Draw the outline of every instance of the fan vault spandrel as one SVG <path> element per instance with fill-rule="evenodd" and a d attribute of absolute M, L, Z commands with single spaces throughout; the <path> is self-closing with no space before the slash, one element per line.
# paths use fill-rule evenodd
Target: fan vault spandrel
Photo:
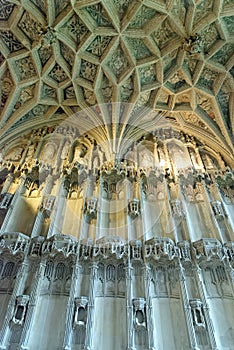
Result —
<path fill-rule="evenodd" d="M 127 102 L 136 103 L 136 109 L 149 106 L 159 113 L 165 111 L 179 130 L 181 117 L 187 126 L 188 113 L 192 113 L 197 121 L 197 127 L 206 125 L 208 133 L 215 133 L 224 148 L 228 148 L 231 158 L 233 151 L 233 93 L 234 89 L 233 72 L 233 10 L 231 1 L 192 1 L 145 1 L 138 3 L 130 0 L 94 1 L 57 1 L 39 0 L 15 1 L 0 0 L 0 28 L 1 61 L 0 72 L 2 84 L 2 102 L 1 133 L 2 137 L 18 120 L 23 128 L 22 118 L 36 105 L 44 104 L 54 106 L 58 104 L 62 108 L 64 117 L 69 117 L 77 105 L 82 108 L 108 102 Z M 6 59 L 9 69 L 9 82 L 11 86 L 22 85 L 15 95 L 6 89 Z M 131 119 L 133 107 L 125 111 L 123 129 Z M 49 108 L 46 116 L 55 120 L 54 112 L 55 108 Z M 102 112 L 99 122 L 105 124 L 106 119 Z M 112 113 L 112 123 L 119 119 Z M 150 120 L 145 116 L 145 123 Z M 91 122 L 93 117 L 87 115 Z M 141 125 L 144 121 L 142 114 Z"/>

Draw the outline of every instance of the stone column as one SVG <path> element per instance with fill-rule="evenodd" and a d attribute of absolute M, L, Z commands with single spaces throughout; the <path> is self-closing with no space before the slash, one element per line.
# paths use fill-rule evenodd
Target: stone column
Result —
<path fill-rule="evenodd" d="M 139 231 L 141 228 L 139 224 L 140 224 L 140 210 L 131 210 L 131 206 L 135 206 L 139 208 L 140 202 L 138 199 L 138 187 L 136 182 L 133 182 L 132 184 L 128 181 L 127 180 L 126 187 L 126 199 L 127 215 L 127 219 L 128 241 L 134 240 L 137 239 L 137 235 Z"/>
<path fill-rule="evenodd" d="M 87 216 L 83 213 L 81 221 L 80 240 L 89 238 L 89 228 L 91 220 L 91 219 L 88 220 Z M 86 187 L 83 204 L 83 209 L 85 205 L 85 200 L 86 202 L 89 197 L 92 197 L 93 193 L 93 180 L 92 176 L 88 178 L 86 182 Z"/>
<path fill-rule="evenodd" d="M 2 188 L 1 194 L 3 194 L 7 193 L 14 179 L 14 177 L 12 173 L 8 174 L 4 184 Z"/>
<path fill-rule="evenodd" d="M 144 269 L 144 276 L 145 288 L 146 306 L 146 310 L 148 329 L 148 337 L 149 349 L 152 350 L 156 350 L 154 339 L 153 323 L 152 304 L 150 289 L 150 268 L 147 264 Z"/>
<path fill-rule="evenodd" d="M 13 198 L 3 223 L 0 232 L 0 234 L 5 232 L 7 229 L 8 224 L 10 221 L 14 212 L 18 210 L 18 204 L 20 197 L 20 195 L 24 193 L 25 189 L 24 182 L 25 184 L 25 176 L 24 174 L 21 178 L 19 186 Z"/>
<path fill-rule="evenodd" d="M 37 148 L 35 152 L 34 158 L 35 157 L 37 160 L 39 156 L 42 148 L 43 144 L 45 141 L 43 137 L 45 135 L 42 135 L 38 143 Z"/>
<path fill-rule="evenodd" d="M 40 263 L 34 276 L 31 294 L 30 295 L 27 312 L 20 341 L 19 346 L 20 344 L 20 349 L 28 349 L 28 346 L 27 346 L 30 333 L 32 325 L 34 313 L 36 308 L 42 279 L 46 265 L 46 261 L 43 259 Z"/>
<path fill-rule="evenodd" d="M 100 238 L 105 234 L 103 233 L 108 231 L 109 224 L 110 204 L 108 199 L 104 199 L 102 196 L 102 190 L 100 186 L 99 202 L 98 219 L 98 226 L 97 224 L 98 230 L 98 235 L 96 238 L 98 239 Z"/>
<path fill-rule="evenodd" d="M 203 169 L 204 172 L 204 167 L 203 162 L 200 155 L 198 147 L 194 147 L 196 148 L 193 150 L 195 150 L 195 154 L 197 159 L 197 162 L 200 168 Z"/>
<path fill-rule="evenodd" d="M 57 199 L 56 207 L 54 211 L 52 219 L 50 225 L 48 233 L 48 238 L 56 234 L 57 234 L 61 233 L 64 216 L 65 207 L 66 203 L 67 191 L 64 187 L 64 179 L 63 177 L 60 181 L 59 191 Z"/>
<path fill-rule="evenodd" d="M 199 266 L 197 264 L 196 267 L 195 274 L 199 291 L 201 299 L 202 300 L 204 313 L 207 326 L 207 330 L 209 335 L 211 347 L 212 350 L 218 350 L 217 343 L 215 338 L 215 334 L 213 325 L 212 320 L 210 316 L 209 310 L 209 306 L 207 302 L 207 297 L 201 273 L 201 270 Z"/>
<path fill-rule="evenodd" d="M 90 291 L 88 307 L 87 320 L 86 331 L 85 350 L 94 350 L 93 347 L 93 343 L 94 323 L 94 313 L 95 293 L 95 282 L 97 274 L 97 271 L 98 267 L 96 263 L 93 263 L 91 267 L 90 284 L 90 288 L 89 286 Z"/>
<path fill-rule="evenodd" d="M 179 265 L 179 269 L 180 281 L 182 297 L 184 308 L 187 325 L 187 328 L 189 337 L 190 345 L 192 350 L 200 350 L 200 349 L 197 343 L 195 331 L 194 327 L 193 322 L 190 304 L 189 301 L 189 297 L 187 288 L 186 283 L 186 279 L 184 273 L 184 268 L 180 262 Z"/>
<path fill-rule="evenodd" d="M 64 147 L 67 140 L 66 139 L 63 135 L 60 136 L 62 136 L 60 140 L 60 144 L 59 145 L 57 154 L 56 159 L 56 165 L 55 172 L 59 172 L 60 170 L 61 165 L 63 160 L 61 158 L 62 152 Z"/>
<path fill-rule="evenodd" d="M 22 294 L 22 291 L 25 280 L 27 273 L 28 266 L 28 262 L 24 259 L 17 273 L 16 281 L 15 282 L 14 287 L 8 306 L 7 312 L 5 316 L 5 320 L 2 328 L 0 334 L 0 350 L 3 350 L 8 349 L 8 345 L 9 338 L 11 334 L 10 327 L 10 322 L 14 311 L 16 299 L 17 296 Z"/>
<path fill-rule="evenodd" d="M 41 231 L 44 220 L 44 216 L 42 211 L 41 211 L 39 207 L 38 211 L 33 227 L 31 235 L 32 238 L 41 234 Z M 53 185 L 53 177 L 54 176 L 50 175 L 49 176 L 46 183 L 42 198 L 41 206 L 43 206 L 43 197 L 47 195 L 51 192 Z"/>
<path fill-rule="evenodd" d="M 215 220 L 219 228 L 221 238 L 223 242 L 229 241 L 231 236 L 232 236 L 232 229 L 231 224 L 230 217 L 229 213 L 225 212 L 227 211 L 227 207 L 224 202 L 222 196 L 219 191 L 219 189 L 217 183 L 215 183 L 215 178 L 213 179 L 214 183 L 209 186 L 207 186 L 207 192 L 214 212 L 215 206 L 218 210 L 215 216 L 214 214 Z M 219 204 L 219 209 L 217 208 L 217 204 Z"/>
<path fill-rule="evenodd" d="M 212 218 L 212 226 L 215 226 L 215 230 L 218 231 L 219 235 L 218 237 L 215 238 L 219 239 L 219 236 L 220 236 L 222 242 L 225 242 L 226 240 L 224 236 L 226 236 L 225 235 L 220 225 L 220 223 L 217 216 L 214 214 L 213 205 L 211 202 L 213 202 L 210 195 L 209 191 L 205 183 L 205 182 L 203 183 L 204 187 L 205 198 L 207 205 L 208 205 L 210 214 Z M 223 215 L 223 219 L 224 221 L 224 217 Z"/>
<path fill-rule="evenodd" d="M 78 260 L 76 260 L 73 269 L 72 279 L 70 293 L 68 303 L 67 305 L 66 320 L 64 335 L 63 342 L 63 350 L 67 350 L 71 349 L 71 336 L 73 331 L 72 327 L 73 327 L 74 304 L 75 295 L 76 293 L 77 283 L 78 283 L 81 271 L 81 265 L 80 265 Z"/>
<path fill-rule="evenodd" d="M 132 298 L 133 300 L 132 291 L 132 273 L 133 269 L 129 260 L 128 263 L 126 267 L 126 299 L 127 319 L 127 350 L 134 350 L 134 338 L 133 319 L 133 309 Z M 130 251 L 127 253 L 130 254 Z"/>

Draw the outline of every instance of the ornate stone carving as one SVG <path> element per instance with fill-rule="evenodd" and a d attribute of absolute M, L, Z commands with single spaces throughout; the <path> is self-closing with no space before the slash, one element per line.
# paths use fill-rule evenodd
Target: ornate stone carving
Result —
<path fill-rule="evenodd" d="M 45 64 L 49 59 L 52 55 L 52 47 L 50 46 L 42 46 L 38 51 L 39 56 L 41 61 L 42 66 L 46 65 Z"/>
<path fill-rule="evenodd" d="M 14 52 L 15 52 L 24 48 L 24 45 L 19 41 L 18 40 L 15 36 L 11 31 L 4 31 L 2 29 L 0 33 L 1 37 L 2 41 L 3 41 L 11 53 Z"/>
<path fill-rule="evenodd" d="M 176 218 L 180 218 L 185 216 L 185 213 L 183 209 L 181 201 L 176 199 L 177 200 L 173 200 L 171 201 L 172 215 Z"/>
<path fill-rule="evenodd" d="M 0 238 L 0 250 L 1 252 L 8 251 L 10 254 L 15 255 L 23 255 L 23 256 L 27 253 L 29 242 L 29 237 L 24 235 L 24 234 L 17 232 L 14 232 L 10 233 L 3 233 Z"/>
<path fill-rule="evenodd" d="M 221 202 L 219 201 L 213 201 L 211 204 L 214 214 L 217 219 L 223 219 L 225 217 L 225 213 Z"/>
<path fill-rule="evenodd" d="M 61 66 L 57 63 L 56 63 L 53 69 L 50 71 L 49 75 L 52 79 L 58 83 L 64 82 L 68 77 L 67 76 L 67 75 Z"/>
<path fill-rule="evenodd" d="M 6 156 L 5 157 L 6 160 L 15 161 L 19 161 L 21 158 L 23 151 L 23 147 L 19 146 L 17 147 L 16 147 L 7 152 Z"/>
<path fill-rule="evenodd" d="M 96 244 L 93 249 L 93 256 L 97 258 L 100 258 L 109 259 L 113 257 L 117 259 L 121 259 L 124 258 L 127 254 L 128 249 L 125 241 L 120 239 L 119 237 L 106 237 L 102 239 L 101 239 L 96 242 Z"/>
<path fill-rule="evenodd" d="M 42 245 L 44 241 L 44 237 L 39 236 L 34 238 L 31 241 L 29 253 L 30 256 L 34 258 L 37 258 L 41 256 L 41 251 Z"/>
<path fill-rule="evenodd" d="M 41 205 L 40 210 L 42 211 L 46 218 L 50 217 L 52 211 L 54 206 L 55 200 L 55 196 L 51 195 L 46 195 L 45 197 L 44 195 Z"/>
<path fill-rule="evenodd" d="M 34 66 L 33 60 L 32 60 L 31 56 L 26 56 L 28 57 L 25 57 L 16 61 L 16 66 L 19 77 L 21 80 L 28 79 L 33 77 L 37 75 L 36 70 Z"/>
<path fill-rule="evenodd" d="M 171 260 L 175 258 L 175 257 L 179 257 L 179 252 L 177 247 L 175 247 L 174 242 L 169 238 L 154 238 L 147 241 L 146 240 L 145 249 L 145 257 L 148 259 L 159 260 L 164 258 L 165 259 Z"/>
<path fill-rule="evenodd" d="M 143 5 L 137 12 L 136 14 L 130 22 L 128 28 L 132 28 L 139 29 L 143 27 L 150 20 L 157 14 L 157 11 L 152 8 Z"/>
<path fill-rule="evenodd" d="M 97 198 L 91 197 L 93 198 L 86 199 L 85 204 L 84 212 L 89 219 L 90 220 L 95 219 L 97 216 Z"/>
<path fill-rule="evenodd" d="M 86 10 L 95 22 L 96 25 L 101 26 L 108 27 L 112 27 L 112 25 L 106 12 L 101 3 L 100 3 L 86 7 Z"/>
<path fill-rule="evenodd" d="M 76 255 L 78 251 L 78 242 L 75 241 L 72 237 L 60 234 L 56 234 L 44 242 L 42 246 L 42 254 L 44 255 L 48 255 L 52 257 L 58 254 L 62 254 L 64 257 L 68 257 L 72 255 Z"/>
<path fill-rule="evenodd" d="M 131 50 L 132 50 L 134 57 L 135 55 L 136 60 L 139 60 L 144 59 L 151 56 L 152 54 L 151 52 L 141 39 L 134 38 L 128 38 L 127 41 L 129 45 Z"/>
<path fill-rule="evenodd" d="M 0 196 L 0 209 L 8 209 L 12 200 L 13 196 L 13 194 L 11 193 L 5 193 L 5 194 Z"/>
<path fill-rule="evenodd" d="M 39 41 L 41 36 L 43 33 L 43 29 L 42 24 L 33 18 L 31 16 L 26 10 L 18 24 L 18 26 L 30 40 L 31 42 L 35 41 L 37 42 Z"/>
<path fill-rule="evenodd" d="M 179 248 L 180 258 L 183 260 L 181 261 L 186 261 L 190 262 L 192 258 L 191 255 L 191 247 L 189 242 L 187 241 L 181 241 L 177 243 L 177 247 Z"/>
<path fill-rule="evenodd" d="M 139 261 L 143 259 L 143 254 L 142 241 L 138 240 L 133 240 L 131 241 L 130 242 L 130 255 L 131 259 L 135 260 L 139 260 Z"/>
<path fill-rule="evenodd" d="M 1 0 L 0 3 L 0 19 L 3 20 L 8 20 L 16 5 L 7 0 Z"/>
<path fill-rule="evenodd" d="M 141 85 L 144 85 L 156 82 L 156 70 L 155 65 L 150 65 L 139 69 L 139 73 L 140 77 Z"/>
<path fill-rule="evenodd" d="M 186 39 L 183 45 L 183 49 L 187 51 L 192 54 L 194 54 L 201 53 L 203 49 L 203 42 L 201 37 L 197 34 L 191 36 L 187 39 Z"/>
<path fill-rule="evenodd" d="M 156 43 L 159 47 L 160 49 L 169 41 L 175 39 L 177 35 L 176 34 L 171 27 L 171 26 L 166 19 L 159 28 L 153 33 L 153 37 Z"/>
<path fill-rule="evenodd" d="M 98 35 L 92 42 L 89 46 L 88 45 L 87 51 L 99 57 L 101 57 L 107 48 L 112 38 L 111 36 L 102 36 Z"/>
<path fill-rule="evenodd" d="M 122 19 L 126 13 L 127 10 L 133 1 L 134 0 L 114 0 L 115 6 L 117 7 L 118 11 L 118 12 L 120 19 Z"/>
<path fill-rule="evenodd" d="M 6 69 L 6 70 L 3 75 L 1 79 L 1 89 L 2 87 L 1 96 L 2 94 L 1 103 L 1 110 L 3 109 L 7 100 L 9 96 L 12 91 L 14 84 L 11 74 L 9 70 L 10 69 Z"/>
<path fill-rule="evenodd" d="M 65 31 L 65 33 L 69 34 L 78 45 L 80 44 L 83 39 L 84 41 L 85 36 L 89 33 L 88 29 L 80 18 L 75 14 L 64 24 L 64 25 L 61 29 L 61 31 Z"/>
<path fill-rule="evenodd" d="M 83 78 L 87 79 L 89 81 L 94 82 L 97 72 L 97 66 L 94 64 L 85 60 L 81 60 L 80 72 L 80 76 Z"/>
<path fill-rule="evenodd" d="M 215 259 L 222 259 L 226 256 L 224 256 L 224 252 L 221 243 L 216 239 L 211 239 L 205 238 L 207 239 L 202 239 L 193 243 L 195 257 L 199 260 L 204 260 L 204 259 L 208 261 Z"/>
<path fill-rule="evenodd" d="M 129 66 L 129 64 L 128 60 L 125 55 L 123 50 L 120 45 L 114 52 L 112 56 L 110 61 L 109 62 L 109 66 L 118 79 Z"/>

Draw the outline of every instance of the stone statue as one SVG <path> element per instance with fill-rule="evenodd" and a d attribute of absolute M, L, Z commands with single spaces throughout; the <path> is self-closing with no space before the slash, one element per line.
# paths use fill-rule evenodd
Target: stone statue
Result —
<path fill-rule="evenodd" d="M 23 152 L 23 147 L 16 147 L 7 154 L 6 159 L 7 160 L 17 161 L 20 160 Z"/>

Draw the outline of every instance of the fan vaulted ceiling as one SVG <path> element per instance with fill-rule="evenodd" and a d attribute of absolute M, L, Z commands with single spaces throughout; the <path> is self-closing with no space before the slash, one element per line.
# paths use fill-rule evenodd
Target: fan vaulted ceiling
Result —
<path fill-rule="evenodd" d="M 0 134 L 3 143 L 13 135 L 40 126 L 59 123 L 76 114 L 82 133 L 102 124 L 102 136 L 99 128 L 97 137 L 121 141 L 130 125 L 151 132 L 163 117 L 172 127 L 189 132 L 204 141 L 212 143 L 217 150 L 224 150 L 226 156 L 233 159 L 234 101 L 234 0 L 105 0 L 101 1 L 57 0 L 0 0 L 0 45 L 1 109 Z M 79 111 L 89 108 L 85 115 Z"/>

